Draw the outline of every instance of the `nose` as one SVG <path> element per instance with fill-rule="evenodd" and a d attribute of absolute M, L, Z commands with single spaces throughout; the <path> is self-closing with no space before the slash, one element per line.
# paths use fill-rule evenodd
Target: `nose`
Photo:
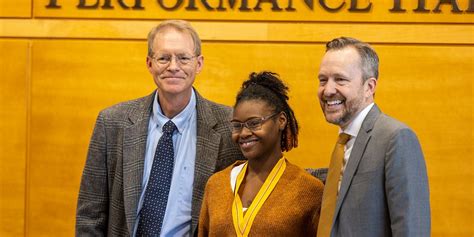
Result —
<path fill-rule="evenodd" d="M 243 126 L 241 131 L 240 133 L 240 137 L 244 138 L 248 137 L 252 135 L 252 131 L 248 128 L 245 126 Z"/>
<path fill-rule="evenodd" d="M 329 97 L 337 93 L 336 84 L 333 80 L 329 80 L 322 86 L 323 94 L 324 96 Z"/>
<path fill-rule="evenodd" d="M 178 62 L 178 58 L 175 56 L 173 56 L 170 61 L 167 68 L 168 71 L 179 71 L 180 69 L 179 63 Z"/>

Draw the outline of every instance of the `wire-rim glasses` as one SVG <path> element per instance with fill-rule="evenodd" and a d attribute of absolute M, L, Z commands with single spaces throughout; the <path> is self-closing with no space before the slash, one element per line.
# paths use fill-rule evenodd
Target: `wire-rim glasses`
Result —
<path fill-rule="evenodd" d="M 181 55 L 169 55 L 165 54 L 163 55 L 158 55 L 150 57 L 150 58 L 158 64 L 161 65 L 166 66 L 164 65 L 169 65 L 173 59 L 174 58 L 176 63 L 181 66 L 190 64 L 193 60 L 193 59 L 199 57 L 195 55 L 179 54 Z"/>
<path fill-rule="evenodd" d="M 251 131 L 257 131 L 261 129 L 263 124 L 270 119 L 279 114 L 281 112 L 277 112 L 270 115 L 264 117 L 260 117 L 252 118 L 244 122 L 235 121 L 235 120 L 230 121 L 232 130 L 232 133 L 240 133 L 243 129 L 243 127 L 245 127 Z"/>

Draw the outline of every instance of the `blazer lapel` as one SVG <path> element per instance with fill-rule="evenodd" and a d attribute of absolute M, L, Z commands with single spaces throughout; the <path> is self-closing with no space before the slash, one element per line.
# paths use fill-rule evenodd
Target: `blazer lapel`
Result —
<path fill-rule="evenodd" d="M 129 119 L 132 124 L 124 129 L 123 142 L 123 190 L 125 214 L 126 216 L 128 230 L 132 234 L 137 213 L 137 207 L 141 192 L 141 185 L 143 177 L 144 161 L 149 121 L 155 92 L 154 92 L 137 105 L 135 110 L 132 109 L 129 114 Z"/>
<path fill-rule="evenodd" d="M 364 120 L 354 143 L 350 157 L 346 167 L 344 173 L 340 188 L 335 211 L 334 220 L 336 220 L 343 202 L 359 164 L 364 153 L 367 145 L 371 137 L 371 131 L 374 125 L 376 120 L 379 116 L 381 112 L 377 105 L 374 104 L 373 108 L 369 112 Z"/>
<path fill-rule="evenodd" d="M 214 130 L 214 126 L 218 123 L 212 115 L 213 113 L 208 105 L 206 100 L 203 98 L 195 91 L 197 100 L 197 135 L 196 154 L 193 192 L 192 205 L 192 231 L 196 228 L 200 212 L 200 205 L 204 192 L 206 182 L 211 175 L 215 172 L 216 166 L 216 162 L 218 158 L 219 146 L 221 138 L 221 135 Z"/>

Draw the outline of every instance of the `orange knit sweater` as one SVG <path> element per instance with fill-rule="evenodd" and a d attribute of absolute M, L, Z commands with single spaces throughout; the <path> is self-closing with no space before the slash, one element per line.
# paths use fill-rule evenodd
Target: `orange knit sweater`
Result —
<path fill-rule="evenodd" d="M 256 217 L 250 231 L 249 236 L 316 236 L 316 232 L 319 219 L 319 215 L 323 191 L 323 183 L 309 174 L 302 169 L 288 162 L 284 172 L 273 191 L 263 205 Z M 198 236 L 202 237 L 209 236 L 236 236 L 235 230 L 233 224 L 232 211 L 233 193 L 230 184 L 230 173 L 233 167 L 242 164 L 243 160 L 237 162 L 212 176 L 207 183 L 200 215 L 199 224 Z"/>

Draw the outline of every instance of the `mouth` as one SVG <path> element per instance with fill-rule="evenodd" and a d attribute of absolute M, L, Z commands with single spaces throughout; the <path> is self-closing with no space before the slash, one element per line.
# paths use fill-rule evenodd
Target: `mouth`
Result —
<path fill-rule="evenodd" d="M 161 78 L 164 80 L 177 80 L 184 79 L 184 77 L 176 76 L 166 76 Z"/>
<path fill-rule="evenodd" d="M 244 150 L 246 150 L 250 148 L 256 144 L 258 140 L 259 139 L 251 139 L 247 140 L 239 141 L 239 143 L 240 147 Z"/>
<path fill-rule="evenodd" d="M 324 104 L 323 102 L 324 107 L 325 108 L 323 108 L 326 113 L 332 113 L 337 112 L 342 109 L 343 109 L 345 101 L 344 99 L 327 99 L 329 100 L 324 100 Z"/>
<path fill-rule="evenodd" d="M 326 105 L 331 106 L 336 106 L 344 103 L 344 100 L 326 100 Z"/>

